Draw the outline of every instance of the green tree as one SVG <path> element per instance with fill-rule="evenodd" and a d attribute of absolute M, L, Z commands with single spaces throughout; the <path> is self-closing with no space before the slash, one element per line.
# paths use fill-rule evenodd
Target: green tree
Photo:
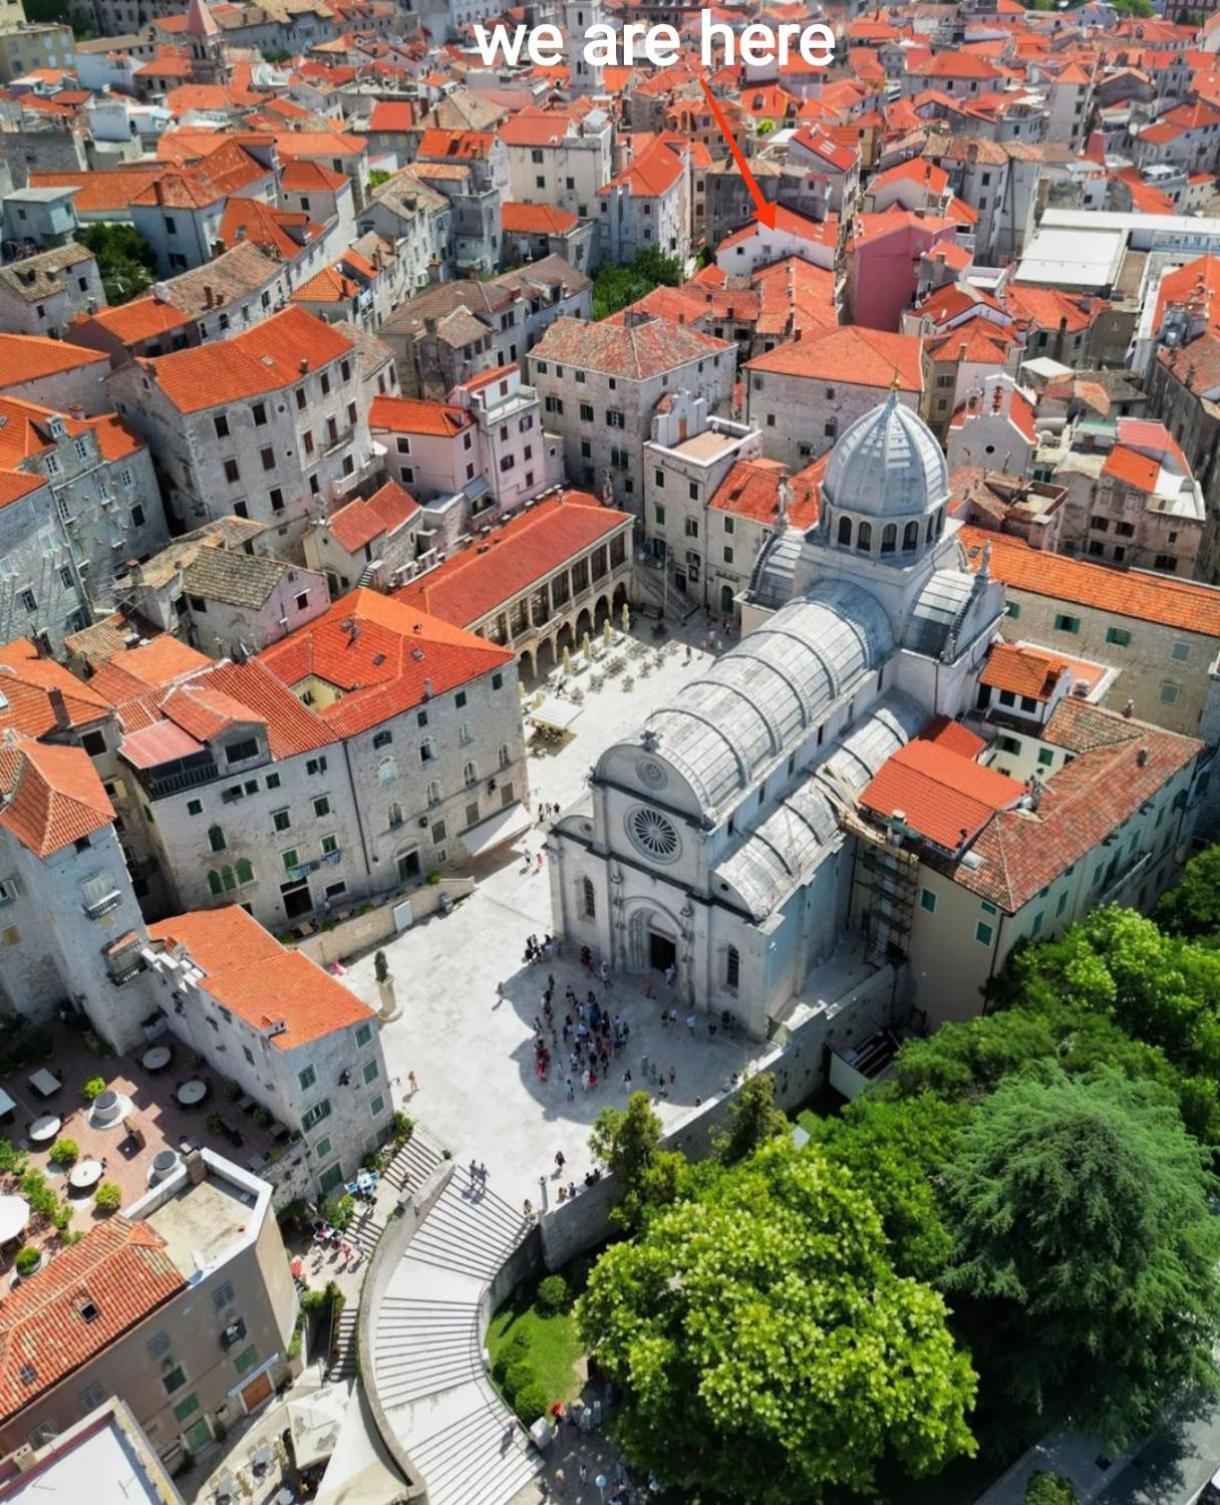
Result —
<path fill-rule="evenodd" d="M 596 1264 L 578 1308 L 578 1325 L 597 1362 L 621 1388 L 617 1435 L 630 1459 L 665 1482 L 756 1505 L 809 1505 L 837 1486 L 867 1493 L 895 1462 L 913 1476 L 926 1475 L 975 1448 L 967 1417 L 974 1400 L 975 1377 L 966 1357 L 956 1349 L 942 1298 L 925 1284 L 897 1276 L 886 1255 L 880 1220 L 865 1196 L 817 1148 L 798 1151 L 789 1140 L 777 1140 L 737 1167 L 711 1168 L 697 1195 L 656 1213 L 636 1240 L 612 1245 Z"/>
<path fill-rule="evenodd" d="M 1186 1390 L 1215 1387 L 1212 1347 L 1220 1335 L 1220 1228 L 1208 1209 L 1214 1181 L 1203 1166 L 1208 1154 L 1187 1135 L 1162 1089 L 1106 1069 L 1089 1079 L 1073 1079 L 1051 1063 L 1003 1082 L 963 1128 L 945 1175 L 946 1214 L 955 1236 L 955 1259 L 943 1278 L 973 1343 L 985 1387 L 1033 1424 L 1079 1427 L 1120 1443 L 1156 1426 L 1166 1406 Z"/>
<path fill-rule="evenodd" d="M 108 303 L 111 307 L 123 304 L 147 290 L 154 280 L 156 265 L 151 245 L 131 225 L 98 223 L 87 226 L 81 238 L 84 244 L 95 256 Z"/>
<path fill-rule="evenodd" d="M 727 1129 L 715 1139 L 715 1148 L 719 1159 L 726 1164 L 732 1164 L 752 1154 L 769 1140 L 789 1132 L 789 1124 L 785 1115 L 774 1106 L 775 1081 L 772 1073 L 757 1073 L 746 1081 L 729 1109 Z"/>
<path fill-rule="evenodd" d="M 1067 1480 L 1052 1472 L 1041 1470 L 1034 1473 L 1029 1480 L 1024 1497 L 1024 1505 L 1079 1505 L 1079 1496 L 1073 1485 Z"/>
<path fill-rule="evenodd" d="M 621 1189 L 621 1197 L 610 1215 L 620 1228 L 633 1229 L 641 1225 L 650 1210 L 671 1203 L 678 1193 L 687 1162 L 680 1152 L 661 1150 L 660 1143 L 662 1124 L 653 1109 L 647 1092 L 639 1091 L 631 1094 L 625 1111 L 607 1106 L 597 1115 L 589 1140 L 590 1148 L 615 1176 Z"/>
<path fill-rule="evenodd" d="M 1177 885 L 1163 894 L 1155 909 L 1154 918 L 1162 929 L 1172 934 L 1193 939 L 1210 939 L 1220 943 L 1220 844 L 1213 844 L 1188 861 Z"/>
<path fill-rule="evenodd" d="M 683 279 L 683 266 L 678 257 L 667 255 L 657 245 L 642 247 L 635 255 L 632 266 L 636 274 L 647 279 L 653 286 L 679 287 Z"/>
<path fill-rule="evenodd" d="M 905 1099 L 873 1089 L 854 1101 L 837 1117 L 820 1120 L 812 1137 L 828 1157 L 850 1173 L 853 1183 L 869 1197 L 880 1216 L 898 1272 L 931 1282 L 938 1279 L 952 1255 L 952 1238 L 938 1206 L 936 1180 L 971 1109 L 963 1102 L 947 1101 L 929 1092 Z"/>
<path fill-rule="evenodd" d="M 657 286 L 679 286 L 684 272 L 681 262 L 654 246 L 642 248 L 635 256 L 630 266 L 604 265 L 594 282 L 592 294 L 592 317 L 596 320 L 603 319 L 638 301 Z"/>

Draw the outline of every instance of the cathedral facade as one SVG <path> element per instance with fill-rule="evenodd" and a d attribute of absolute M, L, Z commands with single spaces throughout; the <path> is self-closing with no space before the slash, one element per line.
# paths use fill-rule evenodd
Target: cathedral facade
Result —
<path fill-rule="evenodd" d="M 976 702 L 979 672 L 1006 608 L 1001 585 L 967 569 L 947 511 L 948 478 L 944 454 L 924 422 L 892 396 L 845 431 L 827 464 L 818 521 L 807 533 L 780 524 L 760 553 L 743 606 L 743 634 L 737 645 L 689 679 L 671 703 L 653 712 L 636 735 L 605 750 L 592 774 L 592 808 L 566 814 L 548 842 L 556 934 L 571 946 L 587 946 L 617 974 L 669 973 L 688 1007 L 732 1014 L 749 1033 L 763 1038 L 801 992 L 811 969 L 826 960 L 852 928 L 884 929 L 885 915 L 861 915 L 852 905 L 854 799 L 889 757 L 938 716 L 955 719 Z"/>

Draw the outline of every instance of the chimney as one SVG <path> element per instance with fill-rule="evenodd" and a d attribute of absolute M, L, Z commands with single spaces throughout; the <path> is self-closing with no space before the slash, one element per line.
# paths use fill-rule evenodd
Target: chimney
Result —
<path fill-rule="evenodd" d="M 308 373 L 309 367 L 309 363 L 307 357 L 301 357 L 298 363 L 299 374 L 303 375 Z"/>
<path fill-rule="evenodd" d="M 213 306 L 213 292 L 212 288 L 209 284 L 205 284 L 203 289 L 204 293 L 204 297 L 205 309 L 211 309 Z"/>
<path fill-rule="evenodd" d="M 187 1153 L 184 1162 L 189 1184 L 195 1187 L 207 1179 L 207 1168 L 200 1151 L 196 1149 Z"/>
<path fill-rule="evenodd" d="M 1147 763 L 1149 754 L 1149 750 L 1147 746 L 1141 746 L 1138 750 L 1136 759 L 1138 767 L 1143 768 Z"/>
<path fill-rule="evenodd" d="M 48 692 L 48 700 L 55 719 L 56 730 L 68 730 L 71 724 L 62 690 L 58 687 L 52 687 Z"/>
<path fill-rule="evenodd" d="M 425 699 L 432 699 L 434 691 L 432 678 L 425 678 L 423 685 L 423 694 Z"/>

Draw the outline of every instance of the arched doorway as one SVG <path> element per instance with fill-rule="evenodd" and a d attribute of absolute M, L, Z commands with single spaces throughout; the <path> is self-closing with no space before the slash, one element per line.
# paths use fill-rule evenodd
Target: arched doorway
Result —
<path fill-rule="evenodd" d="M 535 674 L 534 656 L 530 649 L 523 649 L 518 653 L 519 675 L 520 680 L 527 683 L 533 681 Z"/>
<path fill-rule="evenodd" d="M 399 883 L 407 883 L 417 880 L 421 875 L 421 864 L 418 846 L 405 844 L 398 849 L 395 859 Z"/>
<path fill-rule="evenodd" d="M 734 591 L 732 586 L 725 584 L 721 586 L 720 599 L 720 610 L 722 615 L 731 616 L 735 614 L 735 608 Z"/>
<path fill-rule="evenodd" d="M 595 605 L 594 618 L 595 627 L 599 630 L 610 617 L 610 607 L 608 599 L 603 595 L 598 598 Z"/>
<path fill-rule="evenodd" d="M 564 650 L 575 651 L 577 645 L 574 632 L 570 624 L 565 623 L 560 629 L 556 636 L 556 656 L 561 658 Z"/>
<path fill-rule="evenodd" d="M 627 941 L 628 954 L 626 959 L 628 970 L 665 972 L 670 966 L 678 967 L 679 929 L 676 923 L 664 912 L 650 905 L 641 905 L 632 915 L 628 926 Z"/>
<path fill-rule="evenodd" d="M 623 604 L 626 604 L 628 600 L 627 588 L 625 582 L 620 581 L 616 587 L 613 594 L 613 606 L 616 616 L 617 616 Z"/>
<path fill-rule="evenodd" d="M 575 634 L 578 644 L 586 633 L 591 634 L 593 625 L 591 616 L 588 608 L 584 607 L 579 612 L 576 621 Z"/>
<path fill-rule="evenodd" d="M 545 639 L 538 644 L 535 651 L 536 667 L 536 673 L 539 678 L 546 676 L 555 665 L 555 657 L 553 645 L 551 639 Z"/>

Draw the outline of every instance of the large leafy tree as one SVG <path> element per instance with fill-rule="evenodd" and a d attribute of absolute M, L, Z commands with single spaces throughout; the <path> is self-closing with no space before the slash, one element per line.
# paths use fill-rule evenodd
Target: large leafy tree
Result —
<path fill-rule="evenodd" d="M 1009 1408 L 1037 1425 L 1070 1424 L 1121 1442 L 1156 1426 L 1167 1404 L 1187 1390 L 1215 1385 L 1211 1348 L 1220 1335 L 1220 1227 L 1208 1209 L 1214 1181 L 1204 1167 L 1206 1152 L 1185 1133 L 1176 1109 L 1159 1088 L 1104 1069 L 1090 1078 L 1071 1078 L 1052 1063 L 1003 1081 L 962 1129 L 944 1176 L 947 1216 L 955 1236 L 955 1256 L 943 1279 L 971 1336 L 985 1386 Z"/>
<path fill-rule="evenodd" d="M 849 1171 L 856 1186 L 866 1193 L 880 1215 L 898 1272 L 928 1281 L 937 1281 L 952 1253 L 952 1237 L 940 1213 L 937 1188 L 940 1171 L 969 1112 L 966 1103 L 949 1101 L 927 1092 L 906 1099 L 876 1089 L 861 1096 L 836 1117 L 820 1120 L 811 1132 L 829 1158 Z"/>
<path fill-rule="evenodd" d="M 151 286 L 155 276 L 155 256 L 149 243 L 131 225 L 102 223 L 88 225 L 81 237 L 83 243 L 95 255 L 108 305 L 118 306 L 141 294 Z"/>
<path fill-rule="evenodd" d="M 1210 940 L 1214 944 L 1220 944 L 1220 844 L 1214 844 L 1192 857 L 1185 867 L 1178 884 L 1163 895 L 1156 906 L 1155 918 L 1161 928 L 1173 934 L 1194 939 Z"/>
<path fill-rule="evenodd" d="M 685 1159 L 680 1152 L 663 1150 L 660 1145 L 662 1126 L 646 1091 L 631 1094 L 625 1111 L 606 1106 L 597 1116 L 588 1142 L 593 1152 L 615 1176 L 621 1191 L 619 1200 L 610 1215 L 618 1226 L 628 1230 L 638 1227 L 651 1209 L 674 1201 L 686 1169 Z"/>
<path fill-rule="evenodd" d="M 634 1242 L 614 1245 L 598 1261 L 577 1311 L 580 1328 L 596 1359 L 622 1389 L 617 1431 L 629 1457 L 663 1481 L 753 1505 L 809 1505 L 836 1488 L 873 1489 L 883 1465 L 926 1476 L 975 1447 L 967 1419 L 976 1383 L 968 1358 L 956 1349 L 943 1299 L 927 1285 L 897 1275 L 888 1259 L 879 1216 L 846 1174 L 815 1147 L 801 1151 L 779 1138 L 737 1166 L 711 1170 L 690 1198 L 653 1214 Z"/>
<path fill-rule="evenodd" d="M 773 1074 L 762 1072 L 754 1075 L 746 1081 L 729 1109 L 727 1129 L 717 1138 L 715 1146 L 718 1157 L 726 1164 L 736 1163 L 754 1152 L 769 1140 L 788 1132 L 788 1119 L 774 1104 L 775 1081 Z"/>

